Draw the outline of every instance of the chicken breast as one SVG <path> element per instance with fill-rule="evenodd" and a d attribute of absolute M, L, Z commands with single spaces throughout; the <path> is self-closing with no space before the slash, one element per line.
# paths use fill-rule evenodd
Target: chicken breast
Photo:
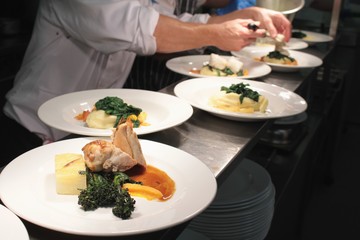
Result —
<path fill-rule="evenodd" d="M 130 169 L 136 165 L 137 161 L 133 159 L 130 155 L 123 151 L 112 143 L 108 141 L 104 140 L 95 140 L 83 146 L 82 150 L 84 154 L 85 163 L 90 170 L 96 172 L 103 171 L 107 172 L 111 171 L 115 172 L 120 171 L 122 172 Z"/>
<path fill-rule="evenodd" d="M 146 168 L 146 161 L 143 155 L 141 146 L 136 133 L 133 131 L 132 122 L 130 121 L 126 121 L 126 122 L 119 124 L 115 130 L 112 136 L 112 141 L 114 145 L 130 155 L 137 163 L 139 165 L 145 168 Z"/>

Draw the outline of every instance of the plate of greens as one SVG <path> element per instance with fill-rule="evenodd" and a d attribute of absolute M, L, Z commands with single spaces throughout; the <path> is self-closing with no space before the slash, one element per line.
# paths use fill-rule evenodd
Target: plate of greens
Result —
<path fill-rule="evenodd" d="M 329 35 L 322 33 L 304 30 L 294 29 L 292 31 L 292 37 L 295 38 L 300 39 L 309 44 L 309 45 L 313 45 L 315 44 L 329 42 L 333 41 L 333 37 Z"/>
<path fill-rule="evenodd" d="M 78 203 L 78 195 L 61 195 L 56 192 L 55 154 L 69 153 L 82 154 L 81 148 L 91 141 L 95 140 L 95 137 L 84 137 L 60 141 L 38 147 L 27 152 L 14 159 L 11 163 L 6 166 L 0 175 L 0 196 L 3 203 L 12 211 L 23 219 L 42 227 L 64 233 L 91 236 L 121 236 L 141 234 L 168 228 L 186 222 L 202 212 L 212 201 L 216 195 L 217 185 L 214 175 L 206 165 L 197 158 L 186 152 L 171 146 L 147 140 L 140 140 L 141 147 L 148 166 L 153 166 L 165 172 L 175 183 L 176 190 L 171 197 L 165 201 L 157 200 L 148 200 L 144 198 L 134 196 L 135 204 L 135 209 L 129 218 L 125 220 L 114 215 L 111 207 L 101 207 L 91 211 L 84 211 Z M 206 191 L 203 190 L 206 185 Z"/>
<path fill-rule="evenodd" d="M 208 112 L 219 117 L 232 120 L 241 121 L 258 121 L 286 117 L 296 115 L 307 110 L 307 103 L 302 97 L 295 93 L 284 88 L 274 85 L 258 81 L 242 79 L 219 78 L 197 78 L 191 79 L 181 82 L 175 86 L 174 91 L 178 97 L 189 102 L 192 106 Z M 268 104 L 264 112 L 256 111 L 251 113 L 247 112 L 239 112 L 226 110 L 212 106 L 210 99 L 220 93 L 223 87 L 228 88 L 234 85 L 243 84 L 253 92 L 255 92 L 263 96 L 268 100 Z M 228 105 L 233 103 L 226 99 L 225 98 L 224 102 L 228 101 Z M 236 98 L 240 102 L 240 96 Z"/>
<path fill-rule="evenodd" d="M 189 77 L 209 77 L 209 75 L 199 74 L 202 67 L 208 64 L 210 59 L 210 55 L 190 55 L 188 56 L 184 56 L 171 59 L 168 61 L 166 63 L 167 68 L 177 73 L 185 75 Z M 253 60 L 249 58 L 241 56 L 236 56 L 243 64 L 243 70 L 247 73 L 241 76 L 226 76 L 229 78 L 238 78 L 245 79 L 243 78 L 249 79 L 258 78 L 266 75 L 271 72 L 271 68 L 266 64 L 259 62 Z M 231 57 L 229 56 L 219 56 L 227 60 Z"/>
<path fill-rule="evenodd" d="M 145 90 L 131 89 L 95 89 L 70 93 L 53 98 L 41 105 L 38 111 L 38 115 L 41 120 L 49 126 L 66 132 L 88 136 L 111 136 L 116 120 L 122 117 L 125 118 L 140 112 L 144 113 L 145 119 L 141 125 L 134 125 L 134 131 L 139 135 L 151 133 L 159 131 L 179 125 L 191 117 L 193 110 L 190 104 L 183 100 L 171 95 L 163 93 Z M 83 116 L 84 112 L 91 112 L 97 104 L 102 101 L 107 103 L 101 104 L 102 114 L 107 116 L 106 117 L 95 115 L 92 119 L 100 119 L 99 121 L 108 123 L 99 128 L 97 124 L 89 126 L 87 121 L 78 116 Z M 108 112 L 115 115 L 108 116 Z M 119 103 L 119 98 L 123 103 Z M 111 107 L 103 106 L 107 104 Z M 122 113 L 123 109 L 126 114 Z"/>

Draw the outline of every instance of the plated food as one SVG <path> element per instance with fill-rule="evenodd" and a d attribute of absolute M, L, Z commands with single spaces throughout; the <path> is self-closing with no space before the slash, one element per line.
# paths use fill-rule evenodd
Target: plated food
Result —
<path fill-rule="evenodd" d="M 243 56 L 236 56 L 236 58 L 230 56 L 216 55 L 193 55 L 174 58 L 166 62 L 166 66 L 171 70 L 177 73 L 185 75 L 191 77 L 203 77 L 216 76 L 223 77 L 223 76 L 245 79 L 262 77 L 270 73 L 271 69 L 268 65 Z M 221 69 L 217 69 L 218 65 Z M 228 73 L 227 67 L 230 71 Z M 230 68 L 234 68 L 232 71 Z M 210 61 L 212 62 L 210 65 Z"/>
<path fill-rule="evenodd" d="M 76 119 L 76 116 L 81 115 L 86 111 L 93 110 L 95 103 L 101 99 L 108 97 L 117 97 L 123 100 L 127 105 L 131 105 L 142 110 L 145 115 L 140 114 L 137 118 L 142 122 L 141 127 L 133 128 L 137 135 L 147 134 L 163 130 L 180 124 L 190 118 L 193 112 L 192 107 L 185 101 L 174 96 L 164 93 L 144 90 L 130 89 L 96 89 L 71 93 L 53 98 L 41 105 L 38 111 L 38 116 L 43 122 L 52 127 L 66 132 L 89 136 L 101 136 L 108 137 L 112 135 L 113 128 L 106 128 L 104 129 L 88 127 L 86 122 Z M 146 117 L 145 120 L 141 120 L 142 117 Z"/>
<path fill-rule="evenodd" d="M 227 77 L 219 78 L 209 78 L 199 78 L 191 79 L 181 82 L 174 87 L 174 92 L 178 97 L 187 101 L 195 107 L 222 118 L 239 121 L 256 121 L 291 116 L 298 114 L 306 110 L 307 104 L 303 98 L 295 93 L 280 87 L 262 82 L 242 79 L 226 78 Z M 251 113 L 230 111 L 215 107 L 209 104 L 210 99 L 217 95 L 223 86 L 228 87 L 234 84 L 236 85 L 242 83 L 249 86 L 254 91 L 263 96 L 269 101 L 264 113 L 260 111 L 255 111 Z"/>
<path fill-rule="evenodd" d="M 255 58 L 255 60 L 256 60 L 268 63 L 279 64 L 286 65 L 297 66 L 298 64 L 297 60 L 293 57 L 290 56 L 288 52 L 286 52 L 275 49 L 274 51 L 271 51 L 265 55 L 264 55 L 259 58 Z"/>
<path fill-rule="evenodd" d="M 200 70 L 192 69 L 188 71 L 207 76 L 217 76 L 236 77 L 247 76 L 248 74 L 248 70 L 243 68 L 244 64 L 244 63 L 239 60 L 239 59 L 232 56 L 228 58 L 224 58 L 224 57 L 217 54 L 212 53 L 210 56 L 209 61 L 204 63 Z"/>
<path fill-rule="evenodd" d="M 121 123 L 130 120 L 135 128 L 143 126 L 150 125 L 144 121 L 146 121 L 147 114 L 142 109 L 124 102 L 124 100 L 116 96 L 106 96 L 96 102 L 91 110 L 85 110 L 81 113 L 75 116 L 77 120 L 85 122 L 87 126 L 91 128 L 104 129 L 110 129 L 115 128 Z"/>
<path fill-rule="evenodd" d="M 151 200 L 141 197 L 132 196 L 136 201 L 135 208 L 129 219 L 123 220 L 115 216 L 109 208 L 98 208 L 93 211 L 83 211 L 78 204 L 78 195 L 61 195 L 56 192 L 55 164 L 54 157 L 58 154 L 64 153 L 83 154 L 81 148 L 92 141 L 101 139 L 110 140 L 106 138 L 93 137 L 91 138 L 78 138 L 55 142 L 31 150 L 18 157 L 5 167 L 1 174 L 0 181 L 0 194 L 2 202 L 17 215 L 25 220 L 43 227 L 62 232 L 79 235 L 96 236 L 123 236 L 141 234 L 168 228 L 191 219 L 204 210 L 211 203 L 215 196 L 217 187 L 214 175 L 206 165 L 190 154 L 171 146 L 147 140 L 139 140 L 147 165 L 161 170 L 171 177 L 176 184 L 176 190 L 170 199 L 165 201 Z M 26 201 L 19 201 L 19 199 L 26 199 Z M 205 185 L 207 191 L 203 191 Z"/>
<path fill-rule="evenodd" d="M 299 71 L 300 69 L 311 68 L 317 67 L 322 65 L 323 61 L 319 58 L 313 55 L 306 53 L 298 51 L 292 50 L 285 50 L 288 52 L 288 56 L 295 60 L 297 64 L 292 64 L 291 60 L 281 55 L 277 56 L 277 53 L 273 53 L 274 61 L 263 61 L 267 64 L 275 71 L 284 72 L 290 72 Z M 263 57 L 269 54 L 269 49 L 262 49 L 259 48 L 255 49 L 243 49 L 237 52 L 231 52 L 236 56 L 245 56 L 250 58 L 259 60 Z M 280 61 L 285 61 L 282 63 L 277 61 L 276 57 L 280 58 Z M 290 64 L 282 64 L 286 62 Z M 282 60 L 281 58 L 286 58 Z"/>
<path fill-rule="evenodd" d="M 292 33 L 292 37 L 300 39 L 304 41 L 310 45 L 313 45 L 318 43 L 322 43 L 329 42 L 333 41 L 333 37 L 329 35 L 317 32 L 310 31 L 297 29 L 293 29 Z"/>
<path fill-rule="evenodd" d="M 275 39 L 274 38 L 274 43 L 275 49 L 270 51 L 270 52 L 265 55 L 260 57 L 261 58 L 255 58 L 255 60 L 261 61 L 269 63 L 279 64 L 286 65 L 294 65 L 294 66 L 298 65 L 297 60 L 294 58 L 290 56 L 290 52 L 288 50 L 284 49 L 285 44 L 284 39 L 284 35 L 280 34 L 279 33 Z"/>
<path fill-rule="evenodd" d="M 111 209 L 113 214 L 118 217 L 124 219 L 129 219 L 135 209 L 136 200 L 131 197 L 141 197 L 151 200 L 160 200 L 165 201 L 171 198 L 175 191 L 175 183 L 167 173 L 153 166 L 148 166 L 144 157 L 140 143 L 136 134 L 133 130 L 133 123 L 129 120 L 118 125 L 112 136 L 112 141 L 101 139 L 94 140 L 88 143 L 81 148 L 83 154 L 69 153 L 56 154 L 55 159 L 56 193 L 66 195 L 78 195 L 78 203 L 84 211 L 93 211 L 101 207 Z"/>
<path fill-rule="evenodd" d="M 268 105 L 268 99 L 256 91 L 252 90 L 249 86 L 249 84 L 245 84 L 242 82 L 237 84 L 233 84 L 228 87 L 227 86 L 223 86 L 220 88 L 218 93 L 210 97 L 209 102 L 210 106 L 224 110 L 233 112 L 250 113 L 258 112 L 265 113 L 266 109 Z"/>
<path fill-rule="evenodd" d="M 286 42 L 283 48 L 289 50 L 297 50 L 304 49 L 308 47 L 308 42 L 307 44 L 304 40 L 292 37 L 288 42 Z M 252 44 L 244 48 L 272 48 L 275 44 L 275 43 L 274 39 L 267 37 L 263 38 L 257 38 L 255 43 Z"/>

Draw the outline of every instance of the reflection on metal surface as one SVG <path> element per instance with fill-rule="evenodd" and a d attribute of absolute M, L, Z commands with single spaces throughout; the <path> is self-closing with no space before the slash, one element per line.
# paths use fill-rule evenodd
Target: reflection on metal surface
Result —
<path fill-rule="evenodd" d="M 329 35 L 335 38 L 337 30 L 339 18 L 341 7 L 341 0 L 334 0 L 333 3 L 332 15 L 330 24 Z"/>

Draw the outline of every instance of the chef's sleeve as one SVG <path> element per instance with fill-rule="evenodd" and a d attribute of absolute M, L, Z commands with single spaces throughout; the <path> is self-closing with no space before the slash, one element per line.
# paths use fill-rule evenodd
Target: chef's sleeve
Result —
<path fill-rule="evenodd" d="M 106 53 L 113 53 L 119 51 L 133 51 L 139 54 L 146 55 L 150 55 L 156 53 L 156 42 L 153 35 L 159 18 L 159 13 L 152 8 L 141 4 L 138 1 L 130 0 L 48 0 L 46 1 L 52 1 L 51 12 L 56 15 L 57 22 L 69 36 L 88 45 L 97 50 Z"/>

